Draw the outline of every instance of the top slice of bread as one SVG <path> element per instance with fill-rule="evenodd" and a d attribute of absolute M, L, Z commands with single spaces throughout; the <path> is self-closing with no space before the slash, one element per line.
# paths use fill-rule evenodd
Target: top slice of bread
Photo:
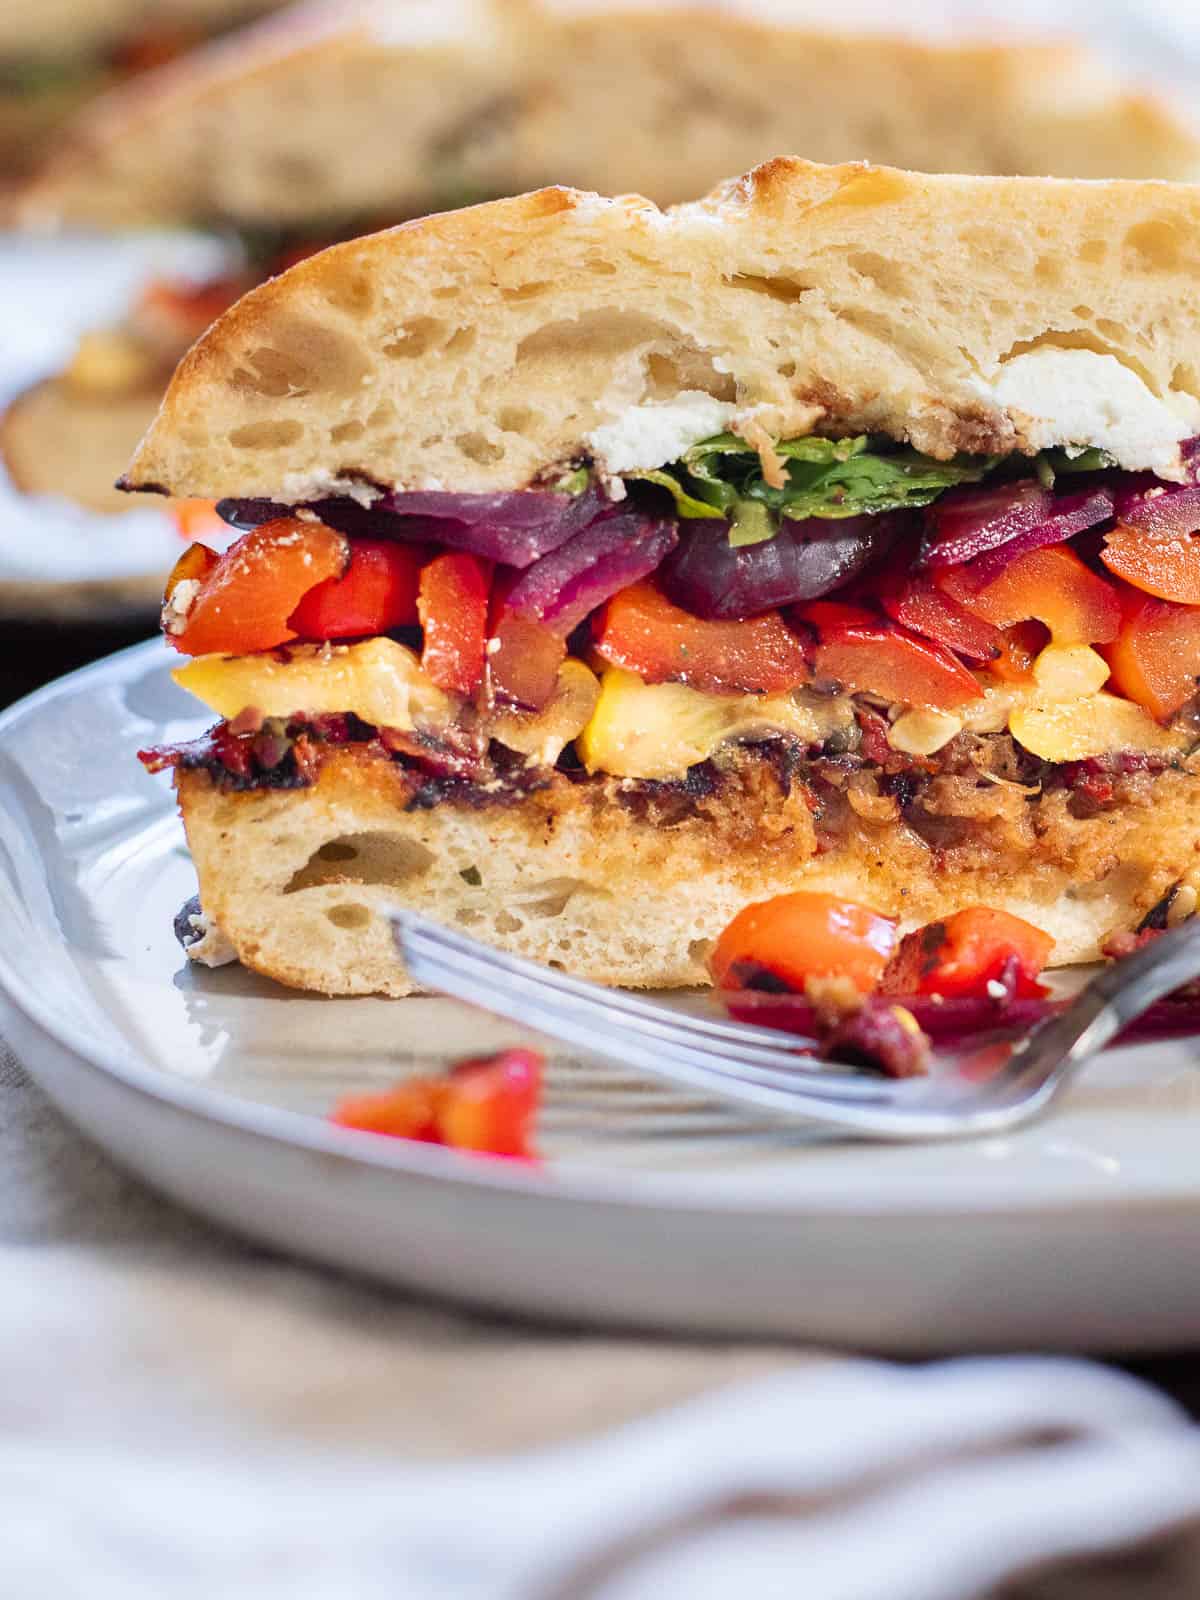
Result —
<path fill-rule="evenodd" d="M 185 358 L 128 473 L 127 486 L 186 496 L 269 496 L 296 502 L 363 483 L 475 491 L 522 488 L 547 467 L 595 453 L 594 431 L 607 426 L 638 440 L 667 414 L 630 409 L 672 403 L 701 412 L 697 436 L 714 431 L 713 412 L 754 439 L 878 430 L 935 455 L 1103 443 L 1126 465 L 1184 477 L 1177 441 L 1200 432 L 1200 187 L 1151 183 L 925 176 L 858 164 L 829 168 L 780 157 L 696 203 L 665 212 L 634 196 L 613 200 L 558 188 L 432 217 L 330 249 L 253 291 L 218 321 Z"/>
<path fill-rule="evenodd" d="M 826 163 L 862 159 L 932 171 L 1185 179 L 1200 175 L 1200 146 L 1194 132 L 1165 106 L 1129 93 L 1084 49 L 1060 43 L 923 42 L 902 37 L 785 20 L 759 0 L 721 0 L 684 6 L 553 4 L 546 0 L 360 0 L 353 4 L 308 6 L 112 94 L 76 123 L 25 200 L 24 217 L 35 225 L 220 219 L 252 226 L 310 224 L 320 219 L 401 218 L 467 195 L 511 194 L 554 182 L 611 193 L 633 188 L 664 204 L 693 199 L 725 175 L 788 150 Z"/>

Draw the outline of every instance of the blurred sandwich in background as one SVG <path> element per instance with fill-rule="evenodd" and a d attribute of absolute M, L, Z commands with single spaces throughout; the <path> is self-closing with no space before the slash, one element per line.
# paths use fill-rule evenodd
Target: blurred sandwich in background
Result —
<path fill-rule="evenodd" d="M 48 138 L 87 101 L 131 77 L 166 63 L 215 35 L 280 6 L 283 0 L 29 0 L 0 7 L 0 183 L 36 169 Z"/>
<path fill-rule="evenodd" d="M 200 224 L 229 234 L 237 262 L 224 278 L 202 285 L 152 284 L 120 325 L 87 334 L 68 368 L 20 396 L 0 423 L 0 451 L 20 491 L 64 495 L 102 513 L 125 509 L 112 483 L 150 421 L 176 360 L 215 317 L 249 287 L 322 245 L 426 212 L 557 183 L 609 193 L 635 190 L 664 205 L 702 194 L 722 175 L 786 151 L 827 163 L 861 158 L 929 172 L 1190 179 L 1200 173 L 1200 143 L 1167 106 L 1128 92 L 1087 49 L 1068 43 L 933 42 L 782 19 L 779 5 L 605 6 L 513 0 L 379 0 L 369 4 L 301 6 L 113 91 L 75 120 L 23 197 L 20 215 L 29 227 Z"/>

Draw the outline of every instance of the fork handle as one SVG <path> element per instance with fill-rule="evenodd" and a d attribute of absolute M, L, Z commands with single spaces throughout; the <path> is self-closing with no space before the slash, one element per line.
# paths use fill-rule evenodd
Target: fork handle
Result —
<path fill-rule="evenodd" d="M 1063 1056 L 1063 1074 L 1106 1045 L 1126 1026 L 1157 1001 L 1184 984 L 1200 977 L 1200 916 L 1187 921 L 1119 961 L 1093 979 L 1065 1012 L 1040 1026 L 1014 1053 L 1009 1066 L 1019 1071 L 1057 1051 Z"/>

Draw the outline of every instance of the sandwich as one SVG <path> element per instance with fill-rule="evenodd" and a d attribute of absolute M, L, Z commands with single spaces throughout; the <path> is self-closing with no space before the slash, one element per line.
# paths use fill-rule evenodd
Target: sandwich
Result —
<path fill-rule="evenodd" d="M 23 395 L 0 422 L 0 448 L 13 481 L 23 492 L 64 495 L 104 514 L 120 508 L 111 484 L 150 422 L 174 364 L 217 311 L 305 250 L 473 197 L 500 196 L 559 181 L 610 193 L 633 189 L 663 204 L 695 198 L 724 175 L 789 148 L 819 160 L 870 159 L 929 170 L 1184 178 L 1200 173 L 1200 143 L 1168 108 L 1128 93 L 1084 49 L 1060 44 L 922 43 L 886 35 L 838 33 L 824 24 L 771 21 L 763 7 L 729 5 L 673 9 L 541 5 L 530 0 L 302 7 L 113 94 L 74 124 L 22 201 L 30 225 L 215 224 L 238 241 L 231 269 L 209 285 L 153 284 L 118 326 L 87 334 L 70 364 Z"/>
<path fill-rule="evenodd" d="M 694 199 L 725 175 L 785 149 L 802 149 L 814 160 L 867 159 L 931 171 L 1189 179 L 1200 173 L 1200 145 L 1193 129 L 1166 103 L 1131 92 L 1084 46 L 1032 37 L 1002 44 L 969 38 L 941 42 L 831 26 L 757 0 L 658 6 L 562 0 L 361 0 L 300 7 L 98 105 L 67 132 L 23 204 L 27 220 L 101 225 L 217 220 L 258 230 L 421 213 L 435 197 L 516 193 L 551 179 L 610 194 L 635 187 L 662 205 Z"/>
<path fill-rule="evenodd" d="M 114 86 L 177 57 L 211 36 L 273 8 L 270 0 L 174 0 L 152 5 L 149 0 L 52 0 L 36 5 L 8 5 L 0 16 L 0 180 L 12 181 L 36 169 L 48 141 L 85 103 Z"/>
<path fill-rule="evenodd" d="M 244 964 L 284 983 L 329 994 L 407 992 L 381 908 L 406 903 L 522 954 L 604 982 L 641 987 L 703 984 L 712 940 L 740 907 L 790 889 L 829 890 L 916 927 L 980 902 L 1018 914 L 1053 937 L 1055 963 L 1084 961 L 1174 893 L 1194 897 L 1200 857 L 1200 294 L 1200 191 L 1189 185 L 936 176 L 778 158 L 680 208 L 555 188 L 417 221 L 319 253 L 245 296 L 188 353 L 123 481 L 126 490 L 212 499 L 243 534 L 222 559 L 195 544 L 173 574 L 162 615 L 178 678 L 218 719 L 202 739 L 142 753 L 152 772 L 171 767 L 207 920 Z"/>

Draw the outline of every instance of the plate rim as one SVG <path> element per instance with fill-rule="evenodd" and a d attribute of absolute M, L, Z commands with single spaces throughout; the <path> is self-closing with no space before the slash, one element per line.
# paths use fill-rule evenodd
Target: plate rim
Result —
<path fill-rule="evenodd" d="M 132 1042 L 122 1051 L 113 1050 L 61 1016 L 13 970 L 0 937 L 0 990 L 24 1019 L 87 1068 L 148 1099 L 222 1128 L 316 1154 L 420 1179 L 582 1205 L 642 1209 L 648 1206 L 723 1217 L 736 1213 L 805 1216 L 861 1222 L 885 1212 L 891 1218 L 943 1220 L 973 1215 L 1026 1221 L 1036 1216 L 1168 1213 L 1191 1214 L 1200 1209 L 1200 1170 L 1189 1188 L 1169 1187 L 1157 1192 L 1099 1188 L 1073 1193 L 982 1191 L 976 1198 L 942 1194 L 922 1176 L 888 1188 L 885 1204 L 872 1195 L 872 1186 L 848 1184 L 846 1188 L 798 1195 L 792 1185 L 782 1186 L 777 1201 L 769 1192 L 704 1191 L 705 1175 L 658 1173 L 644 1170 L 596 1171 L 473 1159 L 466 1153 L 340 1127 L 311 1114 L 243 1100 L 200 1083 L 174 1078 L 155 1066 Z M 80 684 L 122 679 L 141 659 L 163 658 L 167 646 L 152 638 L 110 654 L 55 679 L 0 712 L 0 747 L 4 746 L 15 725 Z M 847 1149 L 863 1156 L 873 1147 L 846 1141 Z M 40 1083 L 37 1063 L 19 1062 Z"/>

